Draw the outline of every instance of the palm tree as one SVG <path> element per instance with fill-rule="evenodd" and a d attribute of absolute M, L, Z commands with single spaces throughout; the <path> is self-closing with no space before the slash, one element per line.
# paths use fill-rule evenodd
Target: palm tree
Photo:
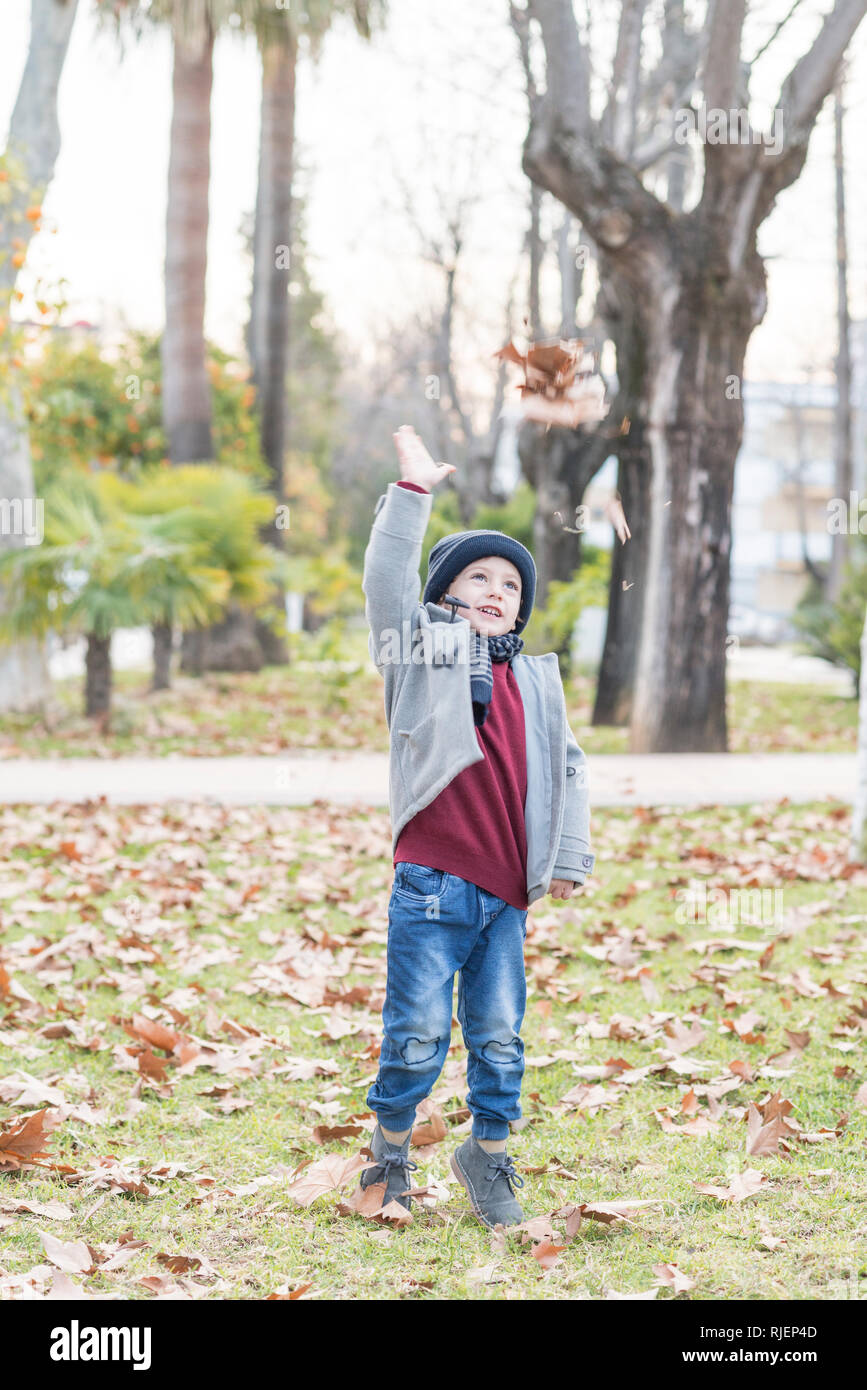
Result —
<path fill-rule="evenodd" d="M 261 53 L 262 69 L 262 97 L 257 195 L 253 241 L 253 274 L 247 344 L 257 395 L 262 455 L 268 466 L 272 492 L 278 504 L 284 497 L 284 470 L 289 429 L 288 385 L 290 308 L 289 285 L 296 82 L 299 45 L 303 40 L 313 61 L 319 58 L 324 40 L 336 16 L 349 15 L 362 38 L 370 39 L 372 23 L 384 17 L 386 0 L 310 0 L 299 14 L 262 3 L 254 25 Z M 281 663 L 288 659 L 284 639 L 277 639 L 267 625 L 259 623 L 256 631 L 268 662 Z M 285 547 L 285 532 L 278 526 L 276 510 L 262 538 L 279 551 Z"/>
<path fill-rule="evenodd" d="M 213 457 L 211 400 L 206 371 L 204 325 L 212 65 L 215 35 L 233 19 L 235 29 L 255 32 L 262 55 L 262 119 L 254 255 L 254 277 L 248 345 L 259 402 L 262 449 L 269 468 L 274 505 L 262 536 L 278 551 L 283 549 L 283 532 L 276 524 L 276 504 L 283 500 L 283 468 L 288 429 L 287 388 L 289 313 L 287 267 L 277 248 L 289 246 L 296 61 L 302 34 L 314 59 L 335 16 L 350 14 L 359 33 L 369 37 L 371 14 L 384 11 L 384 0 L 308 0 L 299 19 L 290 9 L 275 9 L 273 0 L 152 0 L 145 11 L 140 0 L 97 0 L 103 14 L 120 25 L 123 17 L 140 27 L 142 18 L 171 27 L 174 48 L 173 103 L 166 230 L 165 289 L 165 329 L 162 342 L 163 413 L 171 463 L 204 462 Z M 183 665 L 188 670 L 221 669 L 228 650 L 231 668 L 259 669 L 263 642 L 271 659 L 287 659 L 281 642 L 264 622 L 255 635 L 244 613 L 233 607 L 226 620 L 236 634 L 238 650 L 232 654 L 230 632 L 219 632 L 217 643 L 206 643 L 202 634 L 185 634 Z"/>
<path fill-rule="evenodd" d="M 198 573 L 212 570 L 228 579 L 220 595 L 230 616 L 211 611 L 207 619 L 176 604 L 159 602 L 159 587 L 148 595 L 154 636 L 154 670 L 152 690 L 165 689 L 170 685 L 170 663 L 175 627 L 186 624 L 191 667 L 196 674 L 203 668 L 194 660 L 206 644 L 204 640 L 232 642 L 233 626 L 231 614 L 264 606 L 273 585 L 282 580 L 281 558 L 260 540 L 261 529 L 272 512 L 271 500 L 246 474 L 224 466 L 187 464 L 167 471 L 153 470 L 134 480 L 104 474 L 100 479 L 101 493 L 118 510 L 151 523 L 161 541 L 181 546 Z M 168 579 L 169 597 L 177 594 L 179 581 L 172 573 Z M 231 652 L 224 655 L 227 669 L 246 669 L 245 665 L 231 666 Z M 152 568 L 152 583 L 163 583 Z"/>
<path fill-rule="evenodd" d="M 94 478 L 65 476 L 47 495 L 43 544 L 0 554 L 0 571 L 8 588 L 8 603 L 0 618 L 0 634 L 14 638 L 27 631 L 43 636 L 50 630 L 83 634 L 86 638 L 85 713 L 107 725 L 111 706 L 112 674 L 110 650 L 113 631 L 145 622 L 203 622 L 211 620 L 230 590 L 231 578 L 227 571 L 203 559 L 193 536 L 199 519 L 195 508 L 165 516 L 136 516 L 119 504 L 123 499 L 122 481 L 105 474 Z"/>
<path fill-rule="evenodd" d="M 162 339 L 163 420 L 172 464 L 212 460 L 213 455 L 211 395 L 207 376 L 204 331 L 205 290 L 209 215 L 210 113 L 215 36 L 232 19 L 249 24 L 264 0 L 152 0 L 145 6 L 141 0 L 97 0 L 98 13 L 120 33 L 126 25 L 138 36 L 146 22 L 169 27 L 173 45 L 172 108 L 166 225 L 165 270 L 165 328 Z"/>

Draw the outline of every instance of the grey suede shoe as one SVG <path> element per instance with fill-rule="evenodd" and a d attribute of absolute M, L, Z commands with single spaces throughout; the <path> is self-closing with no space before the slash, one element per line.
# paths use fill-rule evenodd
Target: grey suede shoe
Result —
<path fill-rule="evenodd" d="M 412 1199 L 403 1195 L 412 1185 L 410 1172 L 417 1171 L 418 1165 L 408 1158 L 411 1134 L 407 1135 L 402 1145 L 398 1147 L 386 1140 L 378 1123 L 369 1146 L 374 1159 L 383 1161 L 361 1172 L 359 1179 L 360 1186 L 365 1189 L 372 1184 L 386 1182 L 386 1191 L 383 1198 L 383 1206 L 394 1199 L 409 1212 Z"/>
<path fill-rule="evenodd" d="M 467 1191 L 475 1215 L 486 1227 L 493 1228 L 498 1224 L 513 1225 L 523 1222 L 523 1211 L 514 1196 L 514 1184 L 523 1188 L 524 1180 L 516 1173 L 511 1157 L 504 1153 L 492 1154 L 484 1151 L 472 1135 L 452 1155 L 450 1161 L 453 1172 Z"/>

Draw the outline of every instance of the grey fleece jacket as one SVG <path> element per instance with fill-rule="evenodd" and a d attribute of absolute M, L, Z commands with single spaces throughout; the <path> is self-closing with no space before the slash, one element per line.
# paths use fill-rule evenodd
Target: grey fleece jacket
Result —
<path fill-rule="evenodd" d="M 485 757 L 476 736 L 470 691 L 469 621 L 432 602 L 421 603 L 419 569 L 422 543 L 432 508 L 432 495 L 390 484 L 375 506 L 373 530 L 365 553 L 362 585 L 370 630 L 369 653 L 384 680 L 385 716 L 390 733 L 389 796 L 394 851 L 403 826 L 438 795 L 460 771 Z M 556 652 L 534 657 L 521 653 L 513 659 L 512 668 L 522 697 L 526 732 L 527 788 L 524 811 L 527 842 L 527 895 L 529 904 L 548 893 L 552 877 L 583 883 L 596 862 L 589 842 L 589 808 L 586 759 L 569 726 Z"/>

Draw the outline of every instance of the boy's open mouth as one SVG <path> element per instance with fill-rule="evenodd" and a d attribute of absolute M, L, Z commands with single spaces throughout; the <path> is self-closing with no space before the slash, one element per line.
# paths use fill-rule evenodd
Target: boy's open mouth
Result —
<path fill-rule="evenodd" d="M 486 605 L 481 607 L 477 610 L 489 616 L 500 618 L 503 614 L 498 610 L 491 606 Z"/>

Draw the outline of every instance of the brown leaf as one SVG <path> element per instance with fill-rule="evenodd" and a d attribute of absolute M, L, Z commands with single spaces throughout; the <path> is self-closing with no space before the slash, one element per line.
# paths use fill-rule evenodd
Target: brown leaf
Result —
<path fill-rule="evenodd" d="M 764 1122 L 762 1114 L 754 1104 L 750 1102 L 748 1112 L 748 1131 L 746 1145 L 746 1154 L 759 1156 L 778 1152 L 780 1139 L 790 1137 L 791 1131 L 786 1124 L 783 1116 L 777 1113 L 768 1122 Z"/>
<path fill-rule="evenodd" d="M 674 1264 L 668 1263 L 662 1263 L 652 1266 L 653 1273 L 657 1276 L 657 1281 L 660 1287 L 672 1287 L 675 1293 L 685 1292 L 694 1287 L 694 1281 Z"/>
<path fill-rule="evenodd" d="M 69 1273 L 92 1273 L 95 1267 L 91 1253 L 85 1242 L 81 1241 L 72 1242 L 62 1241 L 48 1233 L 40 1230 L 39 1232 L 48 1260 L 59 1269 Z"/>
<path fill-rule="evenodd" d="M 379 1216 L 382 1220 L 393 1223 L 398 1226 L 403 1226 L 412 1223 L 413 1219 L 411 1212 L 394 1199 L 382 1206 Z"/>
<path fill-rule="evenodd" d="M 670 1040 L 666 1046 L 667 1050 L 677 1055 L 686 1053 L 706 1039 L 706 1032 L 698 1023 L 687 1029 L 678 1018 L 665 1023 L 664 1032 Z"/>
<path fill-rule="evenodd" d="M 783 1098 L 781 1092 L 777 1091 L 764 1102 L 760 1102 L 758 1107 L 766 1123 L 778 1115 L 785 1117 L 791 1113 L 794 1108 L 792 1101 Z"/>
<path fill-rule="evenodd" d="M 754 1073 L 751 1065 L 748 1061 L 742 1060 L 737 1060 L 729 1064 L 729 1070 L 735 1075 L 742 1077 L 745 1081 L 750 1082 L 754 1080 Z"/>
<path fill-rule="evenodd" d="M 29 1213 L 50 1219 L 63 1220 L 68 1220 L 73 1217 L 73 1209 L 61 1202 L 51 1201 L 44 1203 L 27 1201 L 15 1198 L 0 1200 L 0 1211 L 15 1213 Z"/>
<path fill-rule="evenodd" d="M 290 1183 L 285 1190 L 290 1197 L 301 1206 L 307 1207 L 320 1196 L 343 1187 L 360 1172 L 369 1166 L 362 1157 L 357 1155 L 347 1158 L 332 1154 L 314 1163 L 304 1171 L 301 1177 Z"/>
<path fill-rule="evenodd" d="M 342 1140 L 360 1135 L 363 1131 L 359 1125 L 346 1124 L 332 1127 L 321 1125 L 316 1126 L 312 1132 L 312 1137 L 316 1143 L 321 1144 Z"/>
<path fill-rule="evenodd" d="M 583 1218 L 598 1220 L 605 1224 L 609 1224 L 619 1221 L 629 1221 L 630 1213 L 640 1207 L 659 1204 L 659 1199 L 642 1199 L 604 1203 L 591 1203 L 581 1204 L 580 1211 Z"/>
<path fill-rule="evenodd" d="M 131 1021 L 123 1023 L 124 1030 L 131 1036 L 140 1038 L 152 1047 L 171 1052 L 182 1040 L 181 1035 L 175 1031 L 140 1014 L 134 1014 Z"/>
<path fill-rule="evenodd" d="M 383 1201 L 387 1187 L 385 1182 L 369 1184 L 365 1189 L 359 1184 L 345 1203 L 338 1205 L 342 1214 L 353 1212 L 366 1217 L 373 1217 L 381 1213 Z"/>
<path fill-rule="evenodd" d="M 411 1139 L 412 1146 L 417 1147 L 439 1143 L 447 1137 L 447 1127 L 440 1107 L 428 1097 L 419 1104 L 417 1114 L 428 1120 L 428 1124 L 417 1124 L 413 1129 Z"/>
<path fill-rule="evenodd" d="M 533 1245 L 531 1253 L 543 1269 L 548 1270 L 556 1265 L 566 1245 L 556 1245 L 546 1238 Z"/>
<path fill-rule="evenodd" d="M 727 1188 L 710 1184 L 693 1183 L 693 1187 L 697 1191 L 717 1197 L 719 1201 L 730 1202 L 739 1202 L 755 1194 L 768 1182 L 767 1175 L 751 1169 L 746 1169 L 741 1173 L 735 1175 Z"/>
<path fill-rule="evenodd" d="M 137 1066 L 142 1075 L 161 1083 L 167 1081 L 168 1077 L 165 1060 L 158 1058 L 150 1049 L 145 1049 L 137 1056 Z"/>
<path fill-rule="evenodd" d="M 681 1109 L 682 1113 L 692 1115 L 696 1114 L 699 1109 L 699 1103 L 694 1091 L 691 1087 L 681 1099 Z"/>
<path fill-rule="evenodd" d="M 548 1216 L 538 1216 L 516 1225 L 510 1226 L 508 1230 L 510 1235 L 520 1232 L 522 1246 L 532 1241 L 536 1242 L 553 1239 L 555 1233 Z"/>
<path fill-rule="evenodd" d="M 184 1274 L 200 1268 L 202 1263 L 198 1257 L 164 1253 L 158 1253 L 156 1257 L 157 1261 L 166 1266 L 173 1274 Z"/>
<path fill-rule="evenodd" d="M 678 1131 L 691 1137 L 700 1137 L 717 1131 L 719 1122 L 707 1115 L 699 1114 L 690 1119 L 682 1126 L 678 1127 Z"/>
<path fill-rule="evenodd" d="M 57 1125 L 48 1109 L 44 1109 L 13 1123 L 8 1129 L 0 1130 L 0 1170 L 17 1169 L 28 1165 L 43 1166 L 39 1161 L 50 1156 L 43 1147 L 49 1134 Z"/>

